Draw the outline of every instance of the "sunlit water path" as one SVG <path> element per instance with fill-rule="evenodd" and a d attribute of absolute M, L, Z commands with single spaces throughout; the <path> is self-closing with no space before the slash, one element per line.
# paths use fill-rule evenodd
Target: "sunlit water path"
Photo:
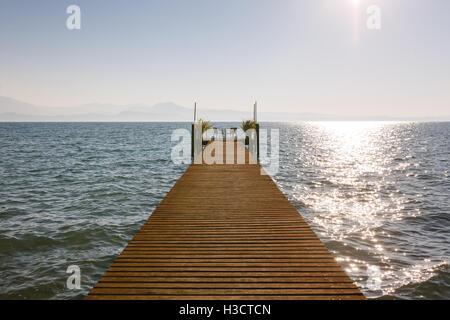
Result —
<path fill-rule="evenodd" d="M 309 222 L 368 297 L 439 298 L 450 298 L 449 277 L 450 237 L 450 184 L 448 175 L 450 167 L 450 123 L 398 123 L 376 122 L 319 122 L 285 126 L 282 130 L 281 167 L 279 175 L 274 177 L 279 185 Z"/>

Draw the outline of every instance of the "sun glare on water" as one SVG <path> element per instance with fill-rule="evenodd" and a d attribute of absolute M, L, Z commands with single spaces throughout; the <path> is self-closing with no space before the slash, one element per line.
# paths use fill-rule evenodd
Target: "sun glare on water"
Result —
<path fill-rule="evenodd" d="M 399 259 L 398 246 L 389 239 L 392 225 L 403 219 L 420 215 L 420 211 L 406 210 L 409 200 L 397 186 L 396 174 L 413 165 L 409 157 L 401 152 L 408 152 L 403 143 L 409 136 L 409 123 L 356 121 L 354 122 L 310 122 L 305 127 L 305 137 L 302 141 L 304 158 L 300 160 L 305 167 L 305 174 L 315 171 L 318 175 L 309 175 L 306 181 L 294 187 L 295 192 L 294 199 L 301 202 L 314 213 L 311 217 L 312 223 L 326 239 L 331 240 L 330 249 L 338 249 L 337 258 L 346 270 L 361 287 L 373 297 L 389 293 L 405 283 L 404 269 L 393 270 L 391 267 L 392 259 Z M 420 268 L 414 275 L 408 275 L 408 281 L 415 281 L 413 277 L 420 279 L 430 276 L 431 272 L 426 271 L 429 266 L 413 265 L 407 272 Z M 369 258 L 356 252 L 351 255 L 337 243 L 354 248 L 361 248 L 361 243 L 370 254 Z"/>

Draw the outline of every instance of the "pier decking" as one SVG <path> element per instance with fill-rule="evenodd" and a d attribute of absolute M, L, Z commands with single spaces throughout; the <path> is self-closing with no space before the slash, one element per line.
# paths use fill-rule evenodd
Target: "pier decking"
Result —
<path fill-rule="evenodd" d="M 241 299 L 249 300 L 333 299 L 365 299 L 361 293 L 295 208 L 282 193 L 269 176 L 260 174 L 260 165 L 248 163 L 248 151 L 245 159 L 248 164 L 218 165 L 194 164 L 189 167 L 127 246 L 89 293 L 87 299 L 150 299 L 218 300 Z"/>

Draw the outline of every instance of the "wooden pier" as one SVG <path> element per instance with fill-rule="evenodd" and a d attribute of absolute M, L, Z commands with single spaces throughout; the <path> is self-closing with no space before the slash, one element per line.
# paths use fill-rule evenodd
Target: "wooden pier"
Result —
<path fill-rule="evenodd" d="M 139 231 L 90 292 L 86 299 L 160 300 L 222 300 L 239 299 L 243 300 L 352 299 L 365 299 L 362 294 L 294 207 L 281 192 L 270 177 L 262 174 L 260 164 L 248 164 L 250 155 L 246 151 L 246 164 L 218 165 L 192 164 L 162 201 Z M 222 157 L 226 157 L 224 144 Z"/>

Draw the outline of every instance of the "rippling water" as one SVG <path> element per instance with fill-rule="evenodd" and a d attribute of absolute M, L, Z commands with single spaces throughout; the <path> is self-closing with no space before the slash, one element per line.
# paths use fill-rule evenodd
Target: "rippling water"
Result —
<path fill-rule="evenodd" d="M 450 299 L 450 184 L 449 180 L 450 158 L 450 123 L 397 123 L 375 122 L 322 122 L 285 126 L 280 129 L 281 142 L 280 153 L 281 166 L 279 175 L 274 177 L 281 189 L 296 206 L 352 278 L 368 297 L 426 298 L 441 299 Z"/>
<path fill-rule="evenodd" d="M 92 287 L 184 171 L 187 165 L 174 165 L 170 160 L 170 135 L 173 129 L 191 127 L 185 123 L 157 123 L 77 124 L 73 123 L 11 124 L 2 123 L 0 129 L 0 299 L 16 299 L 81 298 Z M 273 178 L 366 295 L 373 298 L 450 299 L 450 184 L 448 175 L 450 166 L 450 123 L 329 122 L 292 124 L 262 124 L 267 128 L 278 128 L 280 132 L 280 171 Z M 82 269 L 82 290 L 69 290 L 65 288 L 67 266 L 75 264 Z"/>

